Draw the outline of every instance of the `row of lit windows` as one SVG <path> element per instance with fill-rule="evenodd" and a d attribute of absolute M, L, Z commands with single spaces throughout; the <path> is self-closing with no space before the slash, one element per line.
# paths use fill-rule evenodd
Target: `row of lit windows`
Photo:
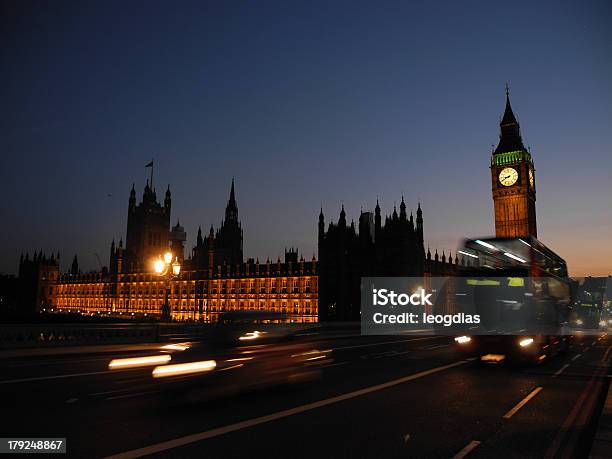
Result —
<path fill-rule="evenodd" d="M 59 301 L 54 305 L 59 309 L 76 310 L 83 313 L 112 310 L 118 312 L 159 313 L 163 305 L 163 301 L 147 300 L 125 301 L 121 300 L 116 304 L 112 304 L 108 301 L 97 299 L 69 299 Z M 202 305 L 202 309 L 212 312 L 220 312 L 238 310 L 244 310 L 269 309 L 301 315 L 317 315 L 317 301 L 307 301 L 302 303 L 295 301 L 291 303 L 284 301 L 273 301 L 267 302 L 261 301 L 257 304 L 250 302 L 222 300 L 214 301 Z M 200 308 L 193 302 L 181 301 L 170 301 L 173 310 L 184 311 L 196 311 Z"/>
<path fill-rule="evenodd" d="M 316 277 L 291 276 L 289 277 L 276 277 L 256 278 L 234 279 L 204 279 L 199 282 L 210 283 L 215 287 L 220 288 L 239 288 L 243 289 L 252 288 L 258 288 L 264 285 L 272 285 L 278 288 L 295 288 L 299 286 L 311 287 L 314 282 L 316 282 Z M 128 275 L 120 279 L 120 283 L 126 283 L 130 284 L 137 283 L 149 283 L 164 284 L 158 277 L 139 275 Z M 100 289 L 115 284 L 108 282 L 101 282 L 74 282 L 60 283 L 60 287 L 77 286 L 85 286 Z M 197 280 L 187 280 L 183 279 L 175 282 L 184 282 L 195 283 Z"/>
<path fill-rule="evenodd" d="M 227 294 L 248 293 L 252 294 L 261 293 L 313 293 L 310 280 L 302 285 L 294 283 L 287 287 L 286 283 L 279 285 L 270 284 L 258 286 L 252 283 L 247 286 L 243 285 L 239 286 L 223 284 L 219 285 L 213 284 L 212 288 L 208 289 L 204 285 L 201 293 L 206 293 L 207 289 L 212 294 Z M 89 295 L 112 294 L 112 290 L 98 287 L 93 287 L 81 284 L 66 284 L 58 286 L 58 294 Z M 128 284 L 120 284 L 118 292 L 124 295 L 156 295 L 154 294 L 164 295 L 164 287 L 159 285 L 143 286 L 135 286 Z M 171 285 L 170 290 L 171 293 L 176 293 L 180 290 L 183 295 L 194 295 L 196 291 L 194 283 L 189 283 L 192 285 L 186 285 L 181 289 L 179 285 Z"/>
<path fill-rule="evenodd" d="M 107 306 L 115 302 L 107 298 L 58 298 L 55 304 L 65 306 Z M 237 309 L 242 309 L 248 307 L 253 308 L 256 302 L 252 301 L 212 300 L 208 302 L 204 301 L 202 304 L 214 307 L 218 306 L 223 307 L 228 306 Z M 295 308 L 302 307 L 309 307 L 311 303 L 316 304 L 316 300 L 307 300 L 302 304 L 298 301 L 288 301 L 272 300 L 268 302 L 260 301 L 258 303 L 261 309 L 268 303 L 273 308 L 278 304 L 281 308 L 286 308 L 289 303 Z M 126 300 L 122 299 L 118 301 L 119 305 L 130 304 L 162 304 L 163 300 L 148 299 L 146 300 Z M 169 301 L 176 302 L 186 303 L 187 300 L 183 299 L 182 300 L 169 298 Z"/>

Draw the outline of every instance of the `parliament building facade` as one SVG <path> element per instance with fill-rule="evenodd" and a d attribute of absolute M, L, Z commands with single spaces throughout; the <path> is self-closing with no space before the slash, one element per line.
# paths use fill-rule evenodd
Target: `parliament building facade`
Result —
<path fill-rule="evenodd" d="M 98 272 L 80 273 L 76 255 L 68 272 L 60 274 L 59 254 L 48 256 L 39 253 L 21 258 L 19 271 L 21 283 L 30 290 L 28 300 L 37 310 L 144 317 L 161 317 L 167 292 L 172 319 L 214 322 L 226 311 L 261 310 L 282 312 L 288 321 L 309 322 L 336 320 L 360 320 L 360 283 L 362 277 L 385 276 L 430 277 L 455 276 L 461 267 L 470 261 L 443 251 L 441 256 L 425 248 L 423 210 L 418 202 L 416 216 L 408 214 L 403 196 L 399 207 L 383 219 L 378 200 L 373 212 L 361 212 L 357 224 L 349 223 L 343 205 L 338 219 L 327 226 L 321 209 L 318 224 L 318 259 L 304 260 L 295 249 L 285 250 L 284 260 L 260 262 L 251 258 L 244 261 L 243 238 L 233 179 L 223 221 L 217 230 L 211 227 L 205 236 L 199 228 L 193 249 L 185 254 L 186 233 L 179 221 L 170 229 L 172 196 L 168 186 L 162 204 L 158 200 L 152 181 L 146 183 L 141 202 L 137 203 L 134 185 L 129 195 L 126 242 L 111 243 L 109 265 Z M 490 164 L 496 237 L 537 236 L 535 212 L 535 171 L 531 154 L 523 145 L 519 128 L 506 91 L 506 107 L 500 126 L 500 141 L 492 155 Z M 181 274 L 170 281 L 154 273 L 153 262 L 169 249 L 181 265 Z"/>
<path fill-rule="evenodd" d="M 170 230 L 171 193 L 168 187 L 163 204 L 158 203 L 155 190 L 147 181 L 141 202 L 137 204 L 134 186 L 129 196 L 127 235 L 125 248 L 122 241 L 111 243 L 109 266 L 98 272 L 80 273 L 76 256 L 69 271 L 59 276 L 59 268 L 55 266 L 57 273 L 42 282 L 43 295 L 39 308 L 93 315 L 114 315 L 155 318 L 161 315 L 167 289 L 172 319 L 215 322 L 223 312 L 245 310 L 281 311 L 288 321 L 301 322 L 316 322 L 318 317 L 318 280 L 316 259 L 306 260 L 295 249 L 285 250 L 284 260 L 260 262 L 252 259 L 243 260 L 243 234 L 238 214 L 233 180 L 223 223 L 215 233 L 213 227 L 205 238 L 198 230 L 196 244 L 187 258 L 184 253 L 185 231 L 178 221 Z M 179 276 L 169 281 L 154 272 L 152 262 L 169 249 L 180 262 L 182 268 Z M 47 269 L 41 258 L 41 270 Z"/>

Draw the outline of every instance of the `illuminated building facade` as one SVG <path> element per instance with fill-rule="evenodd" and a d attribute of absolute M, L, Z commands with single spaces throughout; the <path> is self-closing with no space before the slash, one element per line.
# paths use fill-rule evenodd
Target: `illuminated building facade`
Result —
<path fill-rule="evenodd" d="M 536 212 L 535 203 L 536 199 L 535 172 L 532 156 L 523 144 L 520 132 L 520 126 L 511 108 L 508 88 L 506 88 L 506 104 L 504 114 L 500 124 L 500 139 L 498 145 L 492 154 L 490 167 L 493 199 L 496 237 L 511 237 L 530 236 L 537 237 Z"/>
<path fill-rule="evenodd" d="M 243 233 L 239 219 L 233 180 L 223 222 L 217 232 L 211 227 L 209 235 L 203 238 L 199 229 L 195 246 L 188 258 L 184 258 L 185 231 L 179 222 L 170 229 L 171 194 L 168 187 L 163 206 L 157 202 L 155 191 L 147 182 L 141 203 L 137 205 L 134 187 L 130 194 L 128 210 L 128 229 L 125 249 L 122 240 L 115 247 L 115 241 L 111 243 L 109 267 L 93 273 L 80 273 L 76 257 L 69 272 L 58 276 L 48 302 L 57 311 L 69 311 L 84 314 L 100 314 L 142 317 L 160 317 L 165 299 L 166 289 L 173 319 L 215 322 L 223 312 L 242 310 L 270 310 L 286 313 L 288 320 L 299 322 L 316 322 L 318 317 L 318 289 L 317 262 L 314 256 L 308 261 L 298 255 L 297 249 L 285 250 L 285 261 L 260 263 L 254 259 L 243 260 Z M 181 274 L 166 285 L 166 280 L 153 272 L 152 262 L 168 249 L 181 261 Z"/>
<path fill-rule="evenodd" d="M 223 270 L 184 270 L 177 279 L 170 281 L 169 302 L 173 319 L 215 322 L 221 313 L 228 311 L 247 310 L 271 310 L 286 313 L 289 319 L 298 322 L 316 322 L 318 311 L 318 281 L 316 260 L 306 261 L 302 258 L 296 262 L 288 260 L 289 254 L 284 261 L 260 263 L 252 260 L 235 266 L 226 265 Z M 104 272 L 77 274 L 67 273 L 62 275 L 55 289 L 52 302 L 56 310 L 93 314 L 132 315 L 139 317 L 160 316 L 165 296 L 166 281 L 151 272 L 123 273 Z"/>

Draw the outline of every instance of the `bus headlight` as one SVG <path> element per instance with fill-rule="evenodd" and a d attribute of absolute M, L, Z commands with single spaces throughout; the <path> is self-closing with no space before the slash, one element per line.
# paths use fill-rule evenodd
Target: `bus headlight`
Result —
<path fill-rule="evenodd" d="M 526 347 L 531 345 L 534 341 L 534 339 L 532 338 L 526 338 L 519 341 L 519 345 L 522 347 Z"/>
<path fill-rule="evenodd" d="M 459 344 L 465 344 L 470 342 L 471 340 L 472 339 L 468 336 L 460 336 L 454 338 L 455 342 L 456 342 Z"/>

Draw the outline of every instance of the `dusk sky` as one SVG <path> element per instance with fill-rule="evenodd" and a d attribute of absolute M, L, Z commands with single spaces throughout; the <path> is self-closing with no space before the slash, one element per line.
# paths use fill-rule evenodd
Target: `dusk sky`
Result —
<path fill-rule="evenodd" d="M 327 221 L 336 220 L 343 202 L 349 219 L 358 219 L 360 208 L 373 209 L 377 196 L 385 214 L 404 196 L 409 210 L 420 201 L 424 212 L 425 242 L 433 250 L 455 251 L 462 237 L 492 235 L 494 230 L 489 164 L 492 144 L 496 144 L 505 101 L 504 85 L 509 83 L 512 106 L 520 122 L 524 143 L 530 146 L 536 167 L 538 238 L 566 259 L 571 275 L 612 275 L 612 2 L 576 2 L 268 2 L 151 2 L 54 2 L 4 1 L 0 7 L 0 87 L 1 217 L 0 272 L 16 273 L 20 251 L 61 252 L 63 271 L 77 253 L 83 269 L 97 269 L 96 252 L 107 265 L 110 241 L 125 238 L 129 191 L 134 181 L 140 201 L 148 172 L 143 166 L 155 157 L 155 184 L 160 200 L 168 183 L 173 194 L 172 225 L 179 218 L 188 233 L 187 249 L 192 247 L 199 224 L 205 230 L 220 223 L 234 176 L 246 256 L 263 260 L 281 255 L 285 247 L 297 246 L 309 259 L 316 250 L 317 220 L 321 203 Z"/>

